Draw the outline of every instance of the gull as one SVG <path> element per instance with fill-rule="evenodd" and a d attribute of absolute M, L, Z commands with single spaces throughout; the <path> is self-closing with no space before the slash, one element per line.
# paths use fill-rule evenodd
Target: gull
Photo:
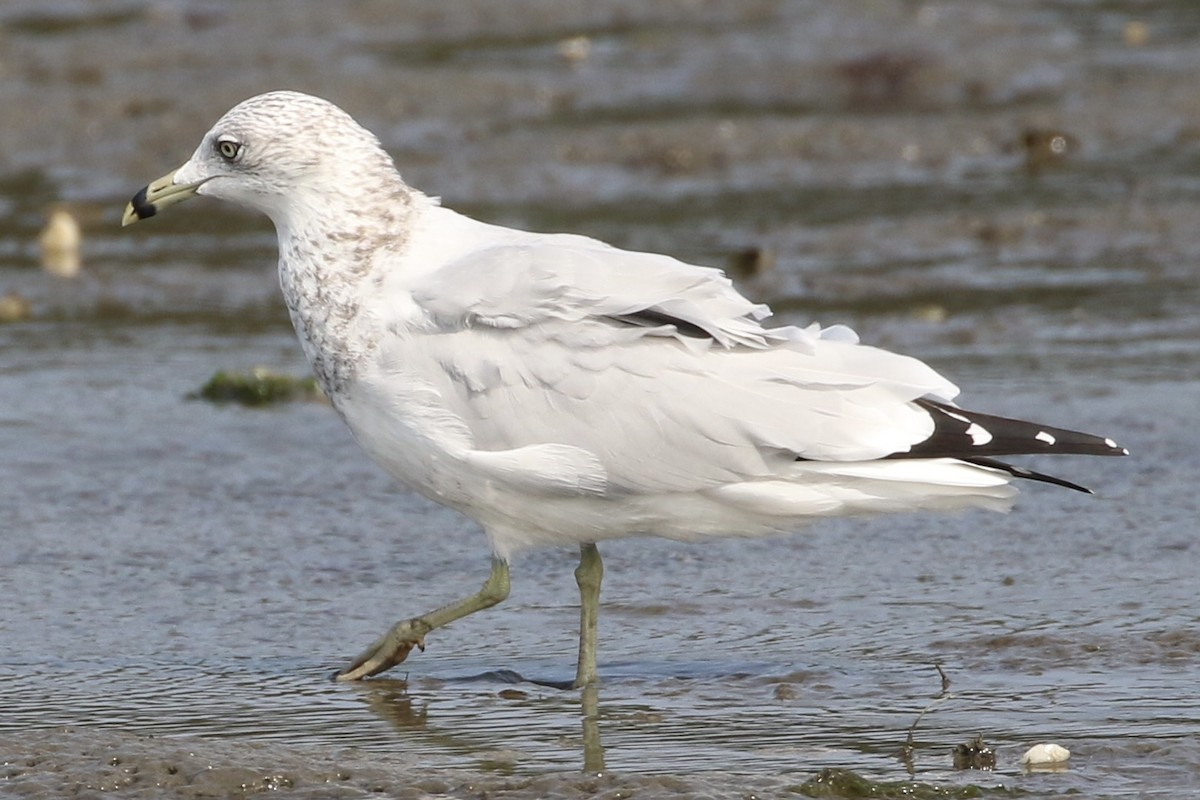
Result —
<path fill-rule="evenodd" d="M 240 102 L 215 124 L 186 163 L 137 192 L 122 217 L 125 226 L 199 194 L 267 214 L 277 231 L 279 281 L 290 317 L 317 381 L 362 448 L 401 484 L 478 522 L 491 544 L 491 571 L 480 590 L 457 602 L 399 622 L 335 676 L 344 681 L 374 676 L 404 661 L 432 630 L 503 601 L 510 591 L 509 561 L 516 552 L 535 546 L 579 546 L 580 637 L 574 687 L 596 683 L 597 620 L 603 565 L 596 543 L 621 537 L 656 536 L 692 541 L 790 532 L 818 518 L 924 509 L 1009 508 L 1019 478 L 1088 491 L 1074 483 L 999 460 L 1015 454 L 1124 455 L 1127 451 L 1107 438 L 962 409 L 953 402 L 959 389 L 918 359 L 866 345 L 847 326 L 768 326 L 769 309 L 742 296 L 722 272 L 656 254 L 623 250 L 581 235 L 531 233 L 476 221 L 407 185 L 377 138 L 326 99 L 278 90 Z"/>

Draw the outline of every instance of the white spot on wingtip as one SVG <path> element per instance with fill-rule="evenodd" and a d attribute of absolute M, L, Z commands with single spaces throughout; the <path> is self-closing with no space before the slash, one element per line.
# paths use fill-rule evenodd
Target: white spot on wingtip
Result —
<path fill-rule="evenodd" d="M 977 423 L 971 423 L 965 432 L 971 437 L 974 446 L 982 446 L 987 444 L 993 440 L 993 435 L 987 430 Z"/>
<path fill-rule="evenodd" d="M 1044 431 L 1039 431 L 1034 438 L 1045 443 L 1050 446 L 1052 446 L 1057 442 L 1056 437 Z"/>

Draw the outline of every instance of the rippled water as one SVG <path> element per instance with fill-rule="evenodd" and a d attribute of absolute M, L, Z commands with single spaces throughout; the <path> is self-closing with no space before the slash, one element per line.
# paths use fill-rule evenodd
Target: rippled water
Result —
<path fill-rule="evenodd" d="M 0 100 L 18 109 L 0 134 L 0 291 L 27 298 L 30 316 L 0 328 L 0 760 L 5 790 L 51 796 L 120 779 L 130 792 L 220 793 L 269 776 L 278 790 L 471 796 L 471 788 L 518 797 L 625 792 L 649 797 L 785 793 L 829 766 L 896 781 L 910 773 L 897 754 L 915 722 L 912 774 L 921 782 L 1014 787 L 1040 795 L 1177 796 L 1200 783 L 1197 505 L 1200 350 L 1200 118 L 1192 87 L 1200 13 L 1191 3 L 1009 3 L 1002 13 L 976 4 L 873 3 L 853 13 L 834 4 L 765 2 L 572 8 L 531 2 L 503 15 L 486 4 L 329 7 L 300 1 L 274 20 L 218 1 L 201 9 L 121 3 L 13 5 L 0 12 Z M 693 546 L 648 540 L 607 544 L 598 696 L 547 688 L 572 675 L 577 619 L 573 552 L 529 552 L 514 564 L 512 597 L 501 606 L 440 631 L 391 679 L 344 687 L 328 676 L 394 621 L 471 592 L 487 574 L 486 542 L 467 521 L 398 490 L 360 454 L 333 413 L 317 403 L 250 411 L 184 399 L 216 371 L 262 365 L 305 372 L 275 286 L 270 225 L 202 202 L 130 232 L 115 227 L 129 193 L 184 159 L 214 117 L 245 95 L 283 85 L 328 95 L 380 133 L 410 181 L 458 208 L 507 225 L 577 231 L 732 269 L 748 294 L 770 301 L 787 320 L 849 321 L 867 340 L 922 356 L 961 383 L 971 406 L 1110 434 L 1134 451 L 1132 459 L 1055 461 L 1054 470 L 1098 490 L 1096 498 L 1033 485 L 1014 513 L 826 521 L 797 537 Z M 37 270 L 36 236 L 48 207 L 63 200 L 84 225 L 84 274 L 64 281 Z M 954 772 L 949 751 L 978 733 L 1000 754 L 996 773 Z M 1041 740 L 1072 749 L 1067 773 L 1023 775 L 1019 754 Z M 565 61 L 559 43 L 578 33 L 591 37 L 586 60 Z M 1061 158 L 1038 144 L 1048 135 L 1068 143 Z M 614 784 L 582 781 L 602 767 Z"/>

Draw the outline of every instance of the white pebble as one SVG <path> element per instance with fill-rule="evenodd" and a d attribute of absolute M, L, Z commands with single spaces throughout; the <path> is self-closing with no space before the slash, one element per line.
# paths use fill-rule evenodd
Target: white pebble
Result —
<path fill-rule="evenodd" d="M 81 268 L 80 249 L 82 235 L 80 225 L 72 214 L 64 208 L 54 208 L 49 213 L 47 223 L 39 237 L 41 251 L 42 267 L 47 271 L 62 278 L 72 278 L 79 274 Z"/>
<path fill-rule="evenodd" d="M 1030 748 L 1021 758 L 1021 764 L 1030 767 L 1061 764 L 1067 761 L 1070 756 L 1070 751 L 1062 746 L 1051 743 L 1041 743 Z"/>

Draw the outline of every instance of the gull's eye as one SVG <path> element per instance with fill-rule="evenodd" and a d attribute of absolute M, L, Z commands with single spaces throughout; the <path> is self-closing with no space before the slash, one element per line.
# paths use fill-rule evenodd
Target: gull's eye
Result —
<path fill-rule="evenodd" d="M 215 146 L 218 153 L 225 160 L 231 162 L 235 161 L 242 155 L 243 144 L 233 138 L 225 137 L 218 139 Z"/>

